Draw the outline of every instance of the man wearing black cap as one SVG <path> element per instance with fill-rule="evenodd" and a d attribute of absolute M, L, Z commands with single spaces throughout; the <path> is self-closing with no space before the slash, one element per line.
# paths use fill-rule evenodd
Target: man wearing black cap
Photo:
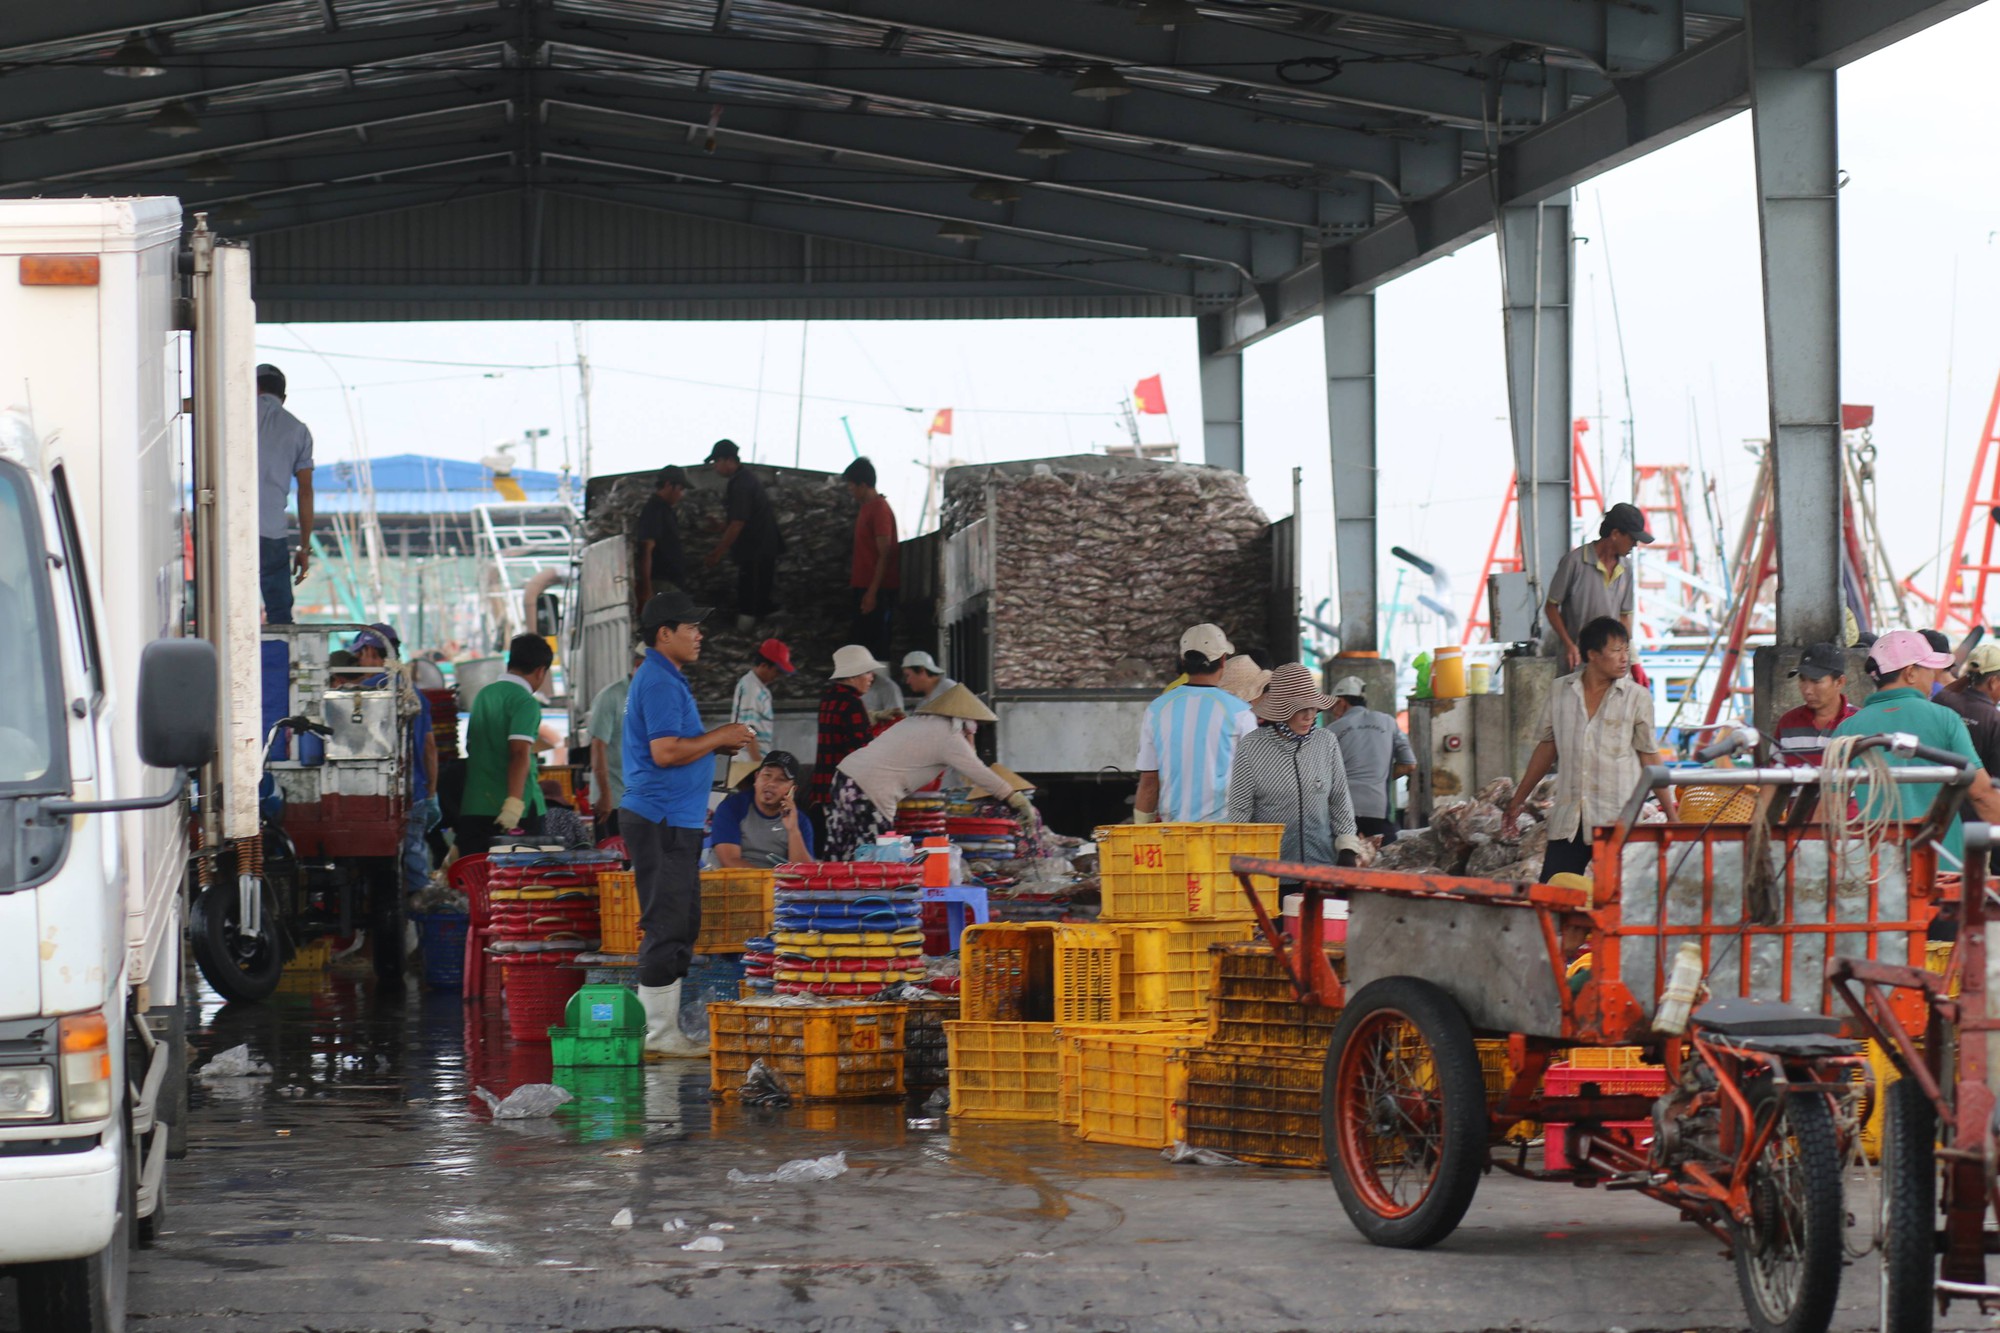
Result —
<path fill-rule="evenodd" d="M 729 439 L 717 440 L 706 461 L 727 482 L 724 505 L 726 525 L 718 541 L 703 562 L 711 568 L 729 554 L 738 564 L 736 628 L 745 633 L 777 610 L 774 594 L 776 563 L 785 548 L 773 508 L 760 480 L 741 463 L 739 447 Z"/>
<path fill-rule="evenodd" d="M 1637 544 L 1649 544 L 1655 539 L 1647 529 L 1643 513 L 1631 503 L 1613 504 L 1601 521 L 1599 538 L 1565 553 L 1549 582 L 1544 610 L 1549 624 L 1543 650 L 1562 659 L 1566 672 L 1578 669 L 1584 659 L 1576 637 L 1583 626 L 1603 616 L 1619 620 L 1630 634 L 1635 604 L 1635 576 L 1627 558 Z"/>
<path fill-rule="evenodd" d="M 705 1055 L 705 1045 L 688 1040 L 679 1029 L 681 982 L 689 967 L 700 926 L 700 860 L 716 753 L 735 753 L 751 741 L 750 728 L 735 722 L 705 730 L 684 672 L 701 656 L 701 622 L 710 612 L 679 590 L 656 594 L 642 610 L 640 625 L 648 650 L 628 692 L 622 741 L 625 788 L 617 820 L 634 868 L 644 938 L 638 964 L 638 994 L 647 1018 L 646 1050 L 649 1058 L 691 1058 Z"/>
<path fill-rule="evenodd" d="M 1787 711 L 1775 722 L 1776 754 L 1781 763 L 1790 767 L 1811 767 L 1819 765 L 1827 742 L 1837 725 L 1857 711 L 1844 694 L 1847 667 L 1844 650 L 1831 642 L 1821 642 L 1806 649 L 1797 668 L 1789 674 L 1796 679 L 1804 703 Z"/>
<path fill-rule="evenodd" d="M 310 430 L 284 407 L 287 380 L 281 370 L 269 363 L 256 366 L 258 451 L 260 587 L 268 624 L 293 624 L 293 587 L 305 579 L 311 561 L 310 544 L 314 519 L 313 468 L 313 442 Z M 295 553 L 289 546 L 286 506 L 295 479 L 298 490 L 299 543 Z"/>
<path fill-rule="evenodd" d="M 677 521 L 677 507 L 686 494 L 687 480 L 685 472 L 679 466 L 668 466 L 659 473 L 655 494 L 641 510 L 633 533 L 639 604 L 642 608 L 657 592 L 669 587 L 687 589 L 688 583 L 684 554 Z"/>
<path fill-rule="evenodd" d="M 772 751 L 739 789 L 721 802 L 713 813 L 708 846 L 721 868 L 767 868 L 814 859 L 813 825 L 802 814 L 796 800 L 798 761 L 787 751 Z"/>

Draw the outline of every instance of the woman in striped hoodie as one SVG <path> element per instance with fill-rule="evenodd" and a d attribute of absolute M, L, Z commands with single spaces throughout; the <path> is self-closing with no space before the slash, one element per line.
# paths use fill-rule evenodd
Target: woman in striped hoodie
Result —
<path fill-rule="evenodd" d="M 1285 827 L 1280 859 L 1313 864 L 1357 865 L 1361 851 L 1338 740 L 1331 731 L 1316 726 L 1318 714 L 1332 706 L 1333 700 L 1320 694 L 1312 670 L 1297 662 L 1275 667 L 1264 693 L 1252 706 L 1261 725 L 1236 742 L 1228 790 L 1228 820 L 1233 823 L 1282 823 Z"/>

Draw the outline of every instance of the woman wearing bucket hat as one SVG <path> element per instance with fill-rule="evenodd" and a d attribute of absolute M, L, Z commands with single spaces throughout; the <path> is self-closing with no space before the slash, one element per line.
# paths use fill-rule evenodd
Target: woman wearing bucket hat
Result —
<path fill-rule="evenodd" d="M 1280 856 L 1284 860 L 1317 864 L 1356 865 L 1361 852 L 1339 743 L 1331 731 L 1316 726 L 1317 715 L 1335 701 L 1320 694 L 1312 669 L 1297 662 L 1277 666 L 1254 708 L 1260 726 L 1236 742 L 1228 789 L 1229 823 L 1282 823 L 1285 827 Z"/>
<path fill-rule="evenodd" d="M 1027 790 L 991 769 L 978 756 L 969 738 L 979 722 L 995 722 L 995 716 L 966 686 L 956 683 L 866 745 L 845 757 L 838 765 L 828 817 L 828 854 L 831 860 L 847 860 L 860 847 L 894 826 L 898 806 L 905 797 L 929 785 L 949 767 L 995 797 L 1002 797 L 1026 822 L 1035 815 Z"/>
<path fill-rule="evenodd" d="M 878 673 L 890 669 L 859 644 L 842 645 L 834 654 L 830 678 L 820 700 L 815 758 L 809 796 L 810 812 L 819 832 L 821 846 L 826 845 L 826 816 L 831 801 L 837 764 L 872 739 L 871 719 L 863 698 Z"/>

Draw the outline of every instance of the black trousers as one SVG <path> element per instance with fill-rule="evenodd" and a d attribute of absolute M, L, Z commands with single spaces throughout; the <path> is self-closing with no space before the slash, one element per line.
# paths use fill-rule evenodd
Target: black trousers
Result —
<path fill-rule="evenodd" d="M 460 855 L 486 853 L 503 832 L 495 822 L 495 814 L 461 814 L 452 824 L 456 847 Z M 529 812 L 523 817 L 522 832 L 537 837 L 543 830 L 543 815 Z"/>
<path fill-rule="evenodd" d="M 1357 835 L 1362 837 L 1379 836 L 1384 846 L 1392 844 L 1396 839 L 1398 827 L 1394 821 L 1388 818 L 1355 816 L 1356 829 Z"/>
<path fill-rule="evenodd" d="M 776 612 L 775 588 L 777 557 L 773 553 L 749 552 L 741 556 L 738 565 L 736 613 L 759 619 L 765 618 Z"/>
<path fill-rule="evenodd" d="M 1558 873 L 1591 874 L 1592 848 L 1590 837 L 1586 833 L 1575 838 L 1562 840 L 1550 839 L 1540 875 L 1540 882 L 1547 883 Z"/>
<path fill-rule="evenodd" d="M 642 934 L 637 979 L 643 986 L 664 987 L 680 981 L 689 970 L 701 922 L 699 861 L 705 830 L 673 827 L 646 819 L 629 808 L 620 808 L 619 823 L 634 868 Z"/>
<path fill-rule="evenodd" d="M 888 660 L 898 593 L 895 589 L 878 590 L 875 610 L 871 612 L 863 612 L 860 607 L 867 590 L 861 588 L 850 588 L 852 614 L 850 641 L 866 646 L 878 659 Z"/>

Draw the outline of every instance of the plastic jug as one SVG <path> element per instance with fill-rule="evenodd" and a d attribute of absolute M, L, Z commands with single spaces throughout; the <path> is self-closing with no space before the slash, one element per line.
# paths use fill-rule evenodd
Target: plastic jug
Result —
<path fill-rule="evenodd" d="M 1475 662 L 1467 669 L 1468 691 L 1470 695 L 1484 695 L 1491 692 L 1491 680 L 1492 668 L 1489 663 Z"/>
<path fill-rule="evenodd" d="M 1457 645 L 1439 647 L 1434 651 L 1430 674 L 1430 689 L 1433 697 L 1444 699 L 1465 697 L 1467 691 L 1463 652 L 1463 648 Z"/>

